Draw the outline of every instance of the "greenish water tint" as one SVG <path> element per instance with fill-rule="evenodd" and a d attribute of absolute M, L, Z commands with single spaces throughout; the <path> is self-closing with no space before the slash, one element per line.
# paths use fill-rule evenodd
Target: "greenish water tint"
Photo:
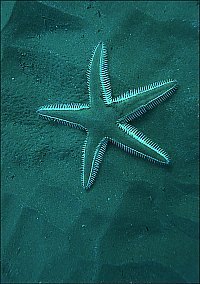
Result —
<path fill-rule="evenodd" d="M 2 283 L 81 283 L 85 282 L 182 283 L 198 283 L 199 254 L 198 191 L 199 180 L 198 169 L 198 99 L 199 95 L 198 36 L 198 2 L 141 1 L 89 1 L 16 1 L 9 19 L 2 30 L 2 45 L 3 49 L 2 68 L 2 270 Z M 160 167 L 134 157 L 113 146 L 108 147 L 93 189 L 89 193 L 83 190 L 80 183 L 81 152 L 85 136 L 83 132 L 39 120 L 35 110 L 45 103 L 88 103 L 86 73 L 92 48 L 100 41 L 105 42 L 108 49 L 109 71 L 113 89 L 118 96 L 125 91 L 157 81 L 170 78 L 177 80 L 180 88 L 170 99 L 136 121 L 136 126 L 143 132 L 167 151 L 172 159 L 172 165 L 167 168 Z"/>

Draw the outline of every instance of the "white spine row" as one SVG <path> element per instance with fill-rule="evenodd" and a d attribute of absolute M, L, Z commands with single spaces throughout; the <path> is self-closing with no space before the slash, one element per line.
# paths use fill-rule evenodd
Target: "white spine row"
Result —
<path fill-rule="evenodd" d="M 166 100 L 168 98 L 176 91 L 177 87 L 178 86 L 175 86 L 173 87 L 157 97 L 149 102 L 147 104 L 143 105 L 134 112 L 129 114 L 125 116 L 124 121 L 124 122 L 128 122 L 134 120 L 134 119 L 139 117 L 145 113 L 149 110 L 153 109 L 155 107 L 159 104 Z"/>
<path fill-rule="evenodd" d="M 113 98 L 113 102 L 116 103 L 123 101 L 135 96 L 139 95 L 148 91 L 155 90 L 155 89 L 163 86 L 170 83 L 174 82 L 176 85 L 176 81 L 171 79 L 167 79 L 169 80 L 164 80 L 152 83 L 148 85 L 141 87 L 140 87 L 136 89 L 130 90 L 117 97 Z"/>
<path fill-rule="evenodd" d="M 119 128 L 126 132 L 129 135 L 137 140 L 144 143 L 143 144 L 143 145 L 153 150 L 161 156 L 167 161 L 165 162 L 155 159 L 156 160 L 159 162 L 166 164 L 169 164 L 170 160 L 170 159 L 167 153 L 155 143 L 136 128 L 133 126 L 126 123 L 122 123 L 124 124 L 118 124 Z M 152 159 L 154 159 L 153 157 Z"/>
<path fill-rule="evenodd" d="M 88 109 L 89 107 L 89 105 L 88 104 L 74 103 L 70 103 L 68 104 L 52 104 L 43 106 L 38 109 L 38 113 L 40 111 L 46 110 L 44 111 L 53 110 L 70 110 L 74 111 L 84 109 Z"/>
<path fill-rule="evenodd" d="M 164 162 L 160 160 L 154 158 L 150 156 L 136 150 L 132 148 L 128 147 L 128 146 L 121 143 L 112 139 L 111 138 L 111 142 L 128 153 L 136 156 L 137 157 L 145 159 L 153 163 L 158 163 L 156 164 L 164 165 L 169 164 L 170 160 L 168 162 Z"/>
<path fill-rule="evenodd" d="M 84 164 L 86 152 L 87 138 L 85 141 L 82 152 L 82 165 L 81 174 L 82 186 L 87 190 L 91 187 L 94 182 L 96 175 L 97 175 L 100 164 L 102 162 L 103 156 L 106 150 L 106 147 L 108 142 L 108 138 L 106 136 L 105 138 L 101 140 L 96 149 L 94 155 L 92 163 L 91 169 L 87 183 L 86 185 L 85 182 L 85 176 L 84 178 L 85 170 L 85 164 Z"/>
<path fill-rule="evenodd" d="M 106 105 L 110 105 L 112 102 L 112 94 L 110 81 L 108 73 L 108 66 L 107 53 L 105 45 L 102 42 L 102 46 L 100 60 L 100 76 L 101 86 L 103 94 L 103 98 L 104 102 Z"/>
<path fill-rule="evenodd" d="M 94 49 L 92 53 L 92 55 L 89 63 L 87 73 L 86 71 L 87 83 L 89 96 L 89 100 L 91 104 L 91 97 L 90 82 L 91 68 L 95 54 L 98 47 L 100 43 L 94 48 Z"/>
<path fill-rule="evenodd" d="M 70 127 L 79 129 L 84 130 L 86 131 L 87 129 L 83 126 L 79 124 L 75 123 L 62 119 L 46 115 L 40 114 L 39 112 L 39 116 L 44 119 L 50 121 L 51 121 L 64 125 L 70 126 Z"/>

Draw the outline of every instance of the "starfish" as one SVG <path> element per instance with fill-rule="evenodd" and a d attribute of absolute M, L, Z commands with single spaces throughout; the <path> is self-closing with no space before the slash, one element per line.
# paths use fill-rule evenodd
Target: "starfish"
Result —
<path fill-rule="evenodd" d="M 152 162 L 165 165 L 170 163 L 170 159 L 167 153 L 155 143 L 148 138 L 134 126 L 130 123 L 165 100 L 173 94 L 177 88 L 177 82 L 171 79 L 155 82 L 146 86 L 131 90 L 117 96 L 113 96 L 110 81 L 108 74 L 107 49 L 102 41 L 94 48 L 87 72 L 87 81 L 89 97 L 89 103 L 75 103 L 48 105 L 40 107 L 37 111 L 40 117 L 60 123 L 68 126 L 77 128 L 85 131 L 87 135 L 83 146 L 82 155 L 81 178 L 83 188 L 87 190 L 90 189 L 94 182 L 108 144 L 110 142 L 121 148 L 130 154 L 146 159 Z"/>

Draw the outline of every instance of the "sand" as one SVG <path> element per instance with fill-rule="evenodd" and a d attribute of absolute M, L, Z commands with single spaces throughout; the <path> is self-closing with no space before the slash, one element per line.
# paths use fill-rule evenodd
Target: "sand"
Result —
<path fill-rule="evenodd" d="M 198 1 L 179 2 L 91 1 L 16 1 L 9 19 L 7 12 L 2 33 L 3 56 L 2 61 L 2 232 L 2 283 L 83 283 L 100 282 L 167 283 L 198 283 L 198 277 L 198 66 Z M 86 71 L 93 48 L 99 41 L 103 41 L 108 48 L 109 72 L 112 84 L 113 93 L 117 95 L 131 88 L 145 85 L 160 80 L 171 78 L 178 80 L 179 89 L 171 98 L 138 120 L 136 126 L 168 152 L 173 161 L 170 167 L 160 167 L 130 155 L 111 145 L 106 152 L 97 178 L 94 185 L 88 193 L 81 188 L 80 174 L 82 145 L 85 139 L 85 132 L 41 120 L 35 112 L 39 106 L 51 103 L 87 102 Z"/>

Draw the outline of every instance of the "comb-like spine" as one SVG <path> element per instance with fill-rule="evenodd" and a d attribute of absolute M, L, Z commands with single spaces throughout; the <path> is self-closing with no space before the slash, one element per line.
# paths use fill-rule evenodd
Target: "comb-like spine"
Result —
<path fill-rule="evenodd" d="M 110 81 L 108 73 L 108 66 L 107 51 L 105 46 L 102 42 L 102 46 L 100 58 L 100 77 L 101 85 L 103 96 L 104 103 L 107 105 L 110 105 L 112 102 L 112 94 Z"/>

